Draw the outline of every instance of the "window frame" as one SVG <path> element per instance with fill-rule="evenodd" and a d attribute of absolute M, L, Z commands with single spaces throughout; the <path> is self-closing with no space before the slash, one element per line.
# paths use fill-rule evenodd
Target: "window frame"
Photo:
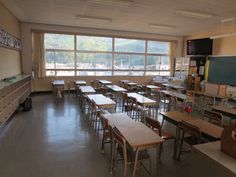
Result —
<path fill-rule="evenodd" d="M 159 72 L 159 76 L 161 72 L 171 72 L 171 68 L 170 64 L 171 56 L 170 52 L 171 50 L 171 42 L 169 41 L 163 41 L 152 39 L 133 38 L 113 36 L 105 36 L 93 35 L 77 34 L 57 33 L 53 33 L 47 32 L 44 34 L 53 34 L 72 35 L 74 38 L 74 49 L 53 49 L 49 48 L 49 49 L 44 48 L 44 52 L 53 52 L 54 60 L 54 68 L 46 68 L 46 59 L 45 62 L 45 72 L 50 71 L 54 71 L 56 75 L 46 75 L 46 77 L 58 77 L 57 72 L 60 71 L 74 71 L 74 76 L 87 76 L 85 75 L 78 75 L 77 72 L 84 71 L 93 72 L 95 73 L 101 71 L 108 71 L 112 73 L 111 76 L 128 76 L 126 75 L 116 75 L 113 73 L 121 71 L 128 72 L 141 72 L 145 73 L 141 76 L 157 76 L 155 75 L 146 75 L 146 72 Z M 90 53 L 88 54 L 94 53 L 94 54 L 98 53 L 105 54 L 111 54 L 112 58 L 112 64 L 111 69 L 78 69 L 77 66 L 77 53 Z M 100 51 L 78 50 L 77 47 L 77 36 L 100 37 L 112 38 L 112 50 L 110 51 Z M 118 55 L 116 54 L 125 55 L 139 55 L 144 56 L 144 69 L 114 69 L 115 59 L 115 55 Z M 144 40 L 145 42 L 145 51 L 143 52 L 119 52 L 115 51 L 115 39 L 117 38 L 129 39 L 134 40 Z M 74 54 L 74 68 L 72 69 L 57 69 L 56 67 L 55 52 L 73 52 Z M 164 56 L 169 57 L 169 69 L 167 70 L 153 70 L 147 69 L 147 57 L 149 56 L 157 56 L 159 57 Z M 166 42 L 169 43 L 169 49 L 168 54 L 158 53 L 148 53 L 148 41 Z M 62 77 L 74 77 L 72 76 L 66 76 L 66 75 Z M 96 76 L 96 74 L 93 75 Z M 103 75 L 106 76 L 108 75 Z"/>

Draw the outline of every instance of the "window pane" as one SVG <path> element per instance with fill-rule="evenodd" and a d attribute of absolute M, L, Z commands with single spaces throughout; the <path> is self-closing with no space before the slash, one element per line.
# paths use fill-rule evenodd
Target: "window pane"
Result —
<path fill-rule="evenodd" d="M 114 75 L 119 76 L 128 76 L 129 74 L 129 72 L 125 71 L 116 71 L 115 70 Z"/>
<path fill-rule="evenodd" d="M 45 68 L 48 69 L 54 69 L 55 65 L 54 67 L 54 52 L 50 52 L 46 51 L 45 54 Z"/>
<path fill-rule="evenodd" d="M 153 41 L 148 41 L 147 50 L 148 53 L 152 53 L 165 54 L 169 54 L 169 49 L 170 47 L 169 42 L 165 42 Z"/>
<path fill-rule="evenodd" d="M 112 72 L 110 71 L 96 71 L 95 74 L 97 76 L 112 76 Z"/>
<path fill-rule="evenodd" d="M 55 56 L 56 68 L 59 69 L 73 69 L 75 68 L 74 57 L 74 52 L 55 52 Z"/>
<path fill-rule="evenodd" d="M 112 69 L 112 54 L 96 53 L 77 53 L 77 68 L 80 69 Z"/>
<path fill-rule="evenodd" d="M 147 56 L 147 64 L 146 69 L 149 70 L 160 70 L 161 62 L 161 60 L 160 56 Z"/>
<path fill-rule="evenodd" d="M 115 54 L 114 59 L 114 69 L 144 69 L 145 60 L 145 56 L 143 55 L 131 55 L 119 54 Z"/>
<path fill-rule="evenodd" d="M 55 76 L 55 71 L 53 71 L 47 70 L 46 72 L 46 76 Z"/>
<path fill-rule="evenodd" d="M 144 72 L 140 71 L 131 71 L 129 75 L 132 76 L 143 76 L 144 74 Z"/>
<path fill-rule="evenodd" d="M 85 36 L 77 36 L 77 50 L 95 51 L 112 51 L 112 38 L 104 37 Z"/>
<path fill-rule="evenodd" d="M 119 38 L 115 38 L 115 51 L 118 52 L 131 52 L 144 53 L 145 51 L 145 40 L 141 40 L 127 39 Z"/>
<path fill-rule="evenodd" d="M 56 71 L 58 77 L 59 76 L 74 76 L 75 74 L 75 72 L 73 71 Z"/>
<path fill-rule="evenodd" d="M 95 74 L 95 72 L 93 71 L 77 71 L 77 76 L 94 76 Z"/>
<path fill-rule="evenodd" d="M 65 49 L 69 50 L 67 49 L 73 50 L 74 48 L 74 35 L 55 34 L 46 33 L 44 37 L 44 41 L 45 49 Z"/>
<path fill-rule="evenodd" d="M 170 76 L 170 71 L 161 71 L 160 74 L 160 76 Z"/>
<path fill-rule="evenodd" d="M 169 70 L 170 68 L 169 60 L 169 56 L 161 56 L 161 65 L 160 69 L 163 70 Z"/>
<path fill-rule="evenodd" d="M 168 70 L 170 69 L 169 62 L 169 56 L 149 56 L 151 55 L 147 56 L 147 65 L 146 69 L 149 70 Z"/>

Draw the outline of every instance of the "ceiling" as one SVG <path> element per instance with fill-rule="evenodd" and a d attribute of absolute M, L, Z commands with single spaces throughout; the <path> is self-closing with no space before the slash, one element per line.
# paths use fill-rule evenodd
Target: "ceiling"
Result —
<path fill-rule="evenodd" d="M 127 31 L 163 34 L 178 36 L 185 36 L 221 27 L 221 20 L 233 17 L 236 17 L 236 0 L 0 0 L 21 22 L 28 22 L 59 25 L 85 27 L 101 29 L 107 29 Z M 176 14 L 177 10 L 184 10 L 213 15 L 209 18 L 203 19 L 188 17 Z M 90 21 L 79 20 L 77 16 L 86 16 L 100 18 L 108 18 L 112 22 Z M 172 26 L 169 28 L 151 28 L 149 24 L 156 24 L 168 26 Z"/>

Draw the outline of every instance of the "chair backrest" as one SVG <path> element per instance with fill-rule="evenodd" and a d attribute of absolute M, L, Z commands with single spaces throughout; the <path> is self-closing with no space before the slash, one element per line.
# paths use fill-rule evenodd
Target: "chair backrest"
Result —
<path fill-rule="evenodd" d="M 67 83 L 68 89 L 75 88 L 75 82 L 73 81 L 68 81 Z"/>
<path fill-rule="evenodd" d="M 161 125 L 159 121 L 157 120 L 155 120 L 147 116 L 146 116 L 145 120 L 146 118 L 146 125 L 152 129 L 154 130 L 158 130 L 159 136 L 162 136 L 161 129 Z"/>
<path fill-rule="evenodd" d="M 133 97 L 129 97 L 128 100 L 129 101 L 131 105 L 131 109 L 133 109 L 137 106 L 138 102 L 137 104 L 137 99 Z"/>
<path fill-rule="evenodd" d="M 110 125 L 108 119 L 104 118 L 104 116 L 101 116 L 101 120 L 102 126 L 104 130 L 110 131 Z"/>
<path fill-rule="evenodd" d="M 122 151 L 125 160 L 126 159 L 127 159 L 126 145 L 126 141 L 122 135 L 116 127 L 115 126 L 112 130 L 112 135 L 114 136 L 112 136 L 114 143 L 115 143 L 121 147 L 123 152 Z"/>
<path fill-rule="evenodd" d="M 220 113 L 209 110 L 204 110 L 203 115 L 203 119 L 208 119 L 208 121 L 216 125 L 221 126 L 222 126 L 223 119 L 223 115 Z"/>
<path fill-rule="evenodd" d="M 183 131 L 183 132 L 188 134 L 197 142 L 195 143 L 200 143 L 201 141 L 201 132 L 199 128 L 193 125 L 188 123 L 189 122 L 183 121 L 182 120 L 179 124 L 179 129 Z"/>

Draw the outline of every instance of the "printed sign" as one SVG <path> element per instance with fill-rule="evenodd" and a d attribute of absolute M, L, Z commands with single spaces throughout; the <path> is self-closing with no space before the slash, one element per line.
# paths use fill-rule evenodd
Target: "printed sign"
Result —
<path fill-rule="evenodd" d="M 13 49 L 17 50 L 21 50 L 21 40 L 16 37 L 13 35 L 2 29 L 0 29 L 0 47 L 4 47 Z"/>

